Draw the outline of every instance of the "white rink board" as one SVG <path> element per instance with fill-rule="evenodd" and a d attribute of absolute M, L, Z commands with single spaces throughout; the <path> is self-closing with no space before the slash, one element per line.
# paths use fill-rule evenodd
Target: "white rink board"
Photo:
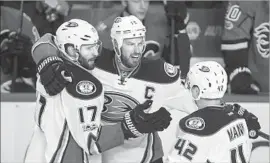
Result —
<path fill-rule="evenodd" d="M 23 159 L 26 148 L 31 136 L 34 123 L 34 114 L 35 102 L 1 102 L 1 162 L 10 163 L 21 163 Z M 258 116 L 263 132 L 269 134 L 269 103 L 240 103 L 242 106 Z M 269 146 L 264 147 L 260 146 L 254 150 L 252 154 L 251 163 L 269 163 Z M 164 148 L 164 152 L 168 151 L 170 144 L 169 140 L 174 134 L 172 130 L 168 130 L 160 133 L 163 143 Z M 174 111 L 172 111 L 173 120 L 171 124 L 178 124 L 178 120 L 182 117 Z M 260 138 L 254 142 L 259 142 L 258 144 L 266 143 L 264 139 Z"/>

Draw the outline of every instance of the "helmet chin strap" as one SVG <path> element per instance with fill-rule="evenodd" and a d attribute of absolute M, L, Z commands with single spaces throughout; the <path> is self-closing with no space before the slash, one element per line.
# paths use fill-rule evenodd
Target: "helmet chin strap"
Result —
<path fill-rule="evenodd" d="M 77 64 L 80 64 L 79 59 L 80 57 L 78 56 L 80 56 L 77 52 L 77 56 L 76 59 L 75 59 L 71 57 L 67 54 L 68 55 L 63 55 L 63 57 Z"/>
<path fill-rule="evenodd" d="M 116 54 L 115 57 L 115 62 L 118 73 L 118 74 L 120 77 L 121 84 L 125 85 L 124 84 L 126 80 L 125 79 L 129 77 L 133 74 L 134 71 L 136 71 L 139 65 L 133 68 L 129 68 L 122 63 L 120 56 Z"/>
<path fill-rule="evenodd" d="M 129 68 L 123 64 L 123 63 L 120 56 L 119 55 L 115 55 L 115 59 L 117 67 L 120 71 L 130 72 L 137 68 L 138 67 L 133 68 Z"/>

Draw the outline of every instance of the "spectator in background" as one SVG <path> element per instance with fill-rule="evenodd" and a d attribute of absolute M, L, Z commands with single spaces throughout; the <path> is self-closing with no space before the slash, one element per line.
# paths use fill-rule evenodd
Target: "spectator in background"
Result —
<path fill-rule="evenodd" d="M 24 13 L 28 15 L 31 19 L 33 23 L 37 28 L 40 35 L 44 35 L 46 33 L 55 33 L 56 29 L 64 22 L 64 17 L 68 15 L 70 10 L 71 6 L 69 3 L 64 0 L 59 1 L 57 0 L 46 0 L 44 1 L 24 1 L 23 4 L 23 9 Z M 15 9 L 20 10 L 20 1 L 5 1 L 1 3 L 1 7 L 2 6 L 10 7 Z"/>
<path fill-rule="evenodd" d="M 0 36 L 1 50 L 0 58 L 1 56 L 1 92 L 7 92 L 5 93 L 16 92 L 35 92 L 34 86 L 35 86 L 36 75 L 36 71 L 35 64 L 31 56 L 31 50 L 32 44 L 40 38 L 40 36 L 48 32 L 50 33 L 54 33 L 59 25 L 63 22 L 65 16 L 69 13 L 70 5 L 66 1 L 50 0 L 44 1 L 7 1 L 1 2 L 1 32 Z M 23 15 L 20 11 L 21 6 L 22 7 Z"/>
<path fill-rule="evenodd" d="M 187 32 L 189 36 L 190 41 L 193 48 L 191 61 L 190 62 L 191 66 L 199 61 L 207 61 L 212 60 L 224 65 L 222 54 L 220 47 L 221 43 L 221 36 L 224 25 L 224 16 L 226 11 L 226 7 L 225 2 L 215 1 L 188 1 L 186 3 L 190 17 L 189 18 L 189 22 L 187 26 Z"/>
<path fill-rule="evenodd" d="M 0 53 L 1 63 L 1 92 L 35 92 L 34 86 L 35 80 L 36 71 L 35 64 L 31 56 L 31 48 L 33 43 L 39 38 L 39 34 L 36 28 L 31 21 L 31 19 L 25 13 L 22 18 L 19 10 L 13 8 L 1 6 L 1 26 L 0 41 L 1 49 Z M 17 29 L 21 28 L 21 32 Z M 21 24 L 20 25 L 21 19 L 23 19 Z M 11 83 L 13 79 L 13 84 Z"/>
<path fill-rule="evenodd" d="M 225 17 L 225 27 L 222 38 L 222 44 L 221 49 L 223 50 L 225 65 L 226 63 L 226 70 L 229 75 L 230 85 L 230 92 L 238 94 L 256 94 L 260 92 L 269 92 L 269 1 L 231 1 L 228 5 L 227 13 Z"/>
<path fill-rule="evenodd" d="M 166 3 L 165 8 L 166 14 L 164 11 L 164 4 L 157 2 L 151 2 L 148 0 L 121 0 L 123 9 L 115 13 L 103 20 L 98 23 L 96 28 L 99 32 L 99 34 L 105 48 L 112 49 L 112 45 L 110 39 L 110 35 L 109 33 L 114 20 L 116 17 L 121 16 L 133 15 L 139 18 L 147 28 L 146 41 L 146 49 L 144 53 L 144 56 L 150 59 L 156 59 L 162 57 L 168 62 L 175 65 L 180 65 L 181 69 L 181 78 L 184 79 L 189 69 L 189 63 L 191 55 L 190 50 L 190 44 L 188 36 L 185 29 L 188 19 L 186 7 L 184 2 L 170 2 Z M 171 19 L 174 19 L 175 23 L 174 30 L 171 30 Z M 148 12 L 151 6 L 156 9 L 154 12 Z M 173 57 L 174 59 L 170 58 Z"/>

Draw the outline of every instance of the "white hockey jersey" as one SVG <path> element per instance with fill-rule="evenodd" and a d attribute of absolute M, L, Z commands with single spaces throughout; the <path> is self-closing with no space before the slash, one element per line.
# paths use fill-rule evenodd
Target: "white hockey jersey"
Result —
<path fill-rule="evenodd" d="M 103 48 L 101 56 L 97 59 L 96 67 L 91 73 L 99 80 L 100 80 L 104 88 L 105 94 L 105 101 L 101 120 L 108 126 L 110 126 L 121 120 L 126 112 L 131 110 L 138 104 L 143 102 L 147 99 L 152 99 L 153 103 L 149 112 L 153 112 L 163 106 L 164 106 L 168 109 L 178 109 L 177 115 L 171 115 L 178 119 L 196 110 L 197 108 L 192 99 L 188 91 L 184 89 L 180 82 L 179 72 L 175 67 L 161 60 L 157 60 L 153 61 L 143 60 L 141 65 L 137 70 L 133 72 L 132 77 L 129 77 L 121 81 L 120 77 L 118 74 L 116 65 L 114 63 L 114 52 L 104 49 Z M 137 162 L 148 163 L 153 161 L 167 154 L 168 149 L 162 149 L 162 143 L 166 145 L 172 143 L 175 137 L 167 137 L 176 131 L 178 125 L 178 121 L 173 119 L 169 127 L 161 133 L 165 133 L 161 140 L 157 132 L 137 138 L 126 140 L 124 144 L 102 153 L 102 163 L 139 163 Z M 40 39 L 40 46 L 43 45 L 40 51 L 32 54 L 35 61 L 37 63 L 43 58 L 50 56 L 57 56 L 58 52 L 51 38 L 54 36 L 47 34 Z M 111 142 L 107 140 L 106 142 Z"/>
<path fill-rule="evenodd" d="M 118 74 L 113 52 L 103 49 L 103 52 L 98 61 L 95 68 L 92 73 L 102 82 L 105 92 L 105 100 L 104 109 L 102 113 L 102 121 L 109 125 L 121 120 L 126 112 L 132 110 L 137 105 L 148 99 L 152 99 L 153 103 L 149 111 L 150 112 L 156 111 L 161 107 L 167 104 L 169 104 L 172 99 L 178 99 L 175 107 L 185 114 L 191 113 L 197 109 L 193 102 L 191 97 L 188 92 L 186 92 L 180 82 L 179 76 L 179 72 L 177 68 L 161 60 L 149 61 L 151 60 L 143 60 L 139 68 L 123 80 L 121 78 Z M 162 157 L 163 155 L 162 143 L 157 133 L 153 133 L 137 138 L 126 140 L 124 144 L 102 153 L 104 163 L 139 163 L 137 162 L 148 163 Z M 165 137 L 163 143 L 167 143 L 165 139 L 172 139 L 169 137 Z M 182 93 L 178 93 L 182 91 Z"/>
<path fill-rule="evenodd" d="M 206 163 L 245 163 L 249 162 L 250 154 L 251 156 L 252 143 L 249 138 L 248 129 L 246 123 L 244 119 L 237 119 L 233 113 L 226 113 L 223 109 L 223 107 L 215 107 L 208 107 L 201 109 L 182 119 L 181 119 L 179 124 L 180 130 L 179 134 L 177 135 L 178 139 L 171 151 L 168 157 L 169 163 L 199 163 L 197 162 Z"/>
<path fill-rule="evenodd" d="M 83 163 L 84 161 L 88 163 L 89 159 L 93 159 L 93 156 L 89 157 L 91 155 L 100 153 L 99 147 L 96 143 L 97 137 L 99 136 L 101 112 L 104 104 L 104 93 L 102 85 L 97 79 L 86 70 L 74 64 L 66 62 L 67 67 L 73 76 L 73 81 L 67 85 L 67 86 L 60 94 L 53 96 L 48 96 L 41 83 L 37 80 L 37 107 L 35 119 L 36 123 L 40 127 L 44 134 L 47 142 L 45 153 L 46 162 L 79 162 Z M 68 145 L 79 146 L 79 153 L 73 152 L 68 152 Z"/>

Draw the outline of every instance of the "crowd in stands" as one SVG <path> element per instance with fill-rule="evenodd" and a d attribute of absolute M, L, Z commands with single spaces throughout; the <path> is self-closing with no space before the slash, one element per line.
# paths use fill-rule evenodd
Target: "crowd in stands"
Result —
<path fill-rule="evenodd" d="M 145 57 L 149 59 L 156 59 L 162 57 L 168 62 L 180 67 L 181 71 L 181 78 L 184 80 L 190 66 L 199 61 L 204 60 L 213 60 L 218 62 L 225 67 L 230 82 L 227 93 L 244 94 L 256 94 L 269 92 L 269 1 L 249 1 L 245 2 L 223 1 L 180 1 L 173 4 L 177 8 L 175 13 L 181 16 L 171 18 L 169 13 L 172 9 L 165 8 L 163 3 L 170 3 L 170 1 L 127 0 L 113 1 L 66 1 L 49 0 L 45 1 L 1 1 L 1 33 L 0 37 L 1 45 L 1 92 L 35 92 L 36 70 L 36 66 L 31 57 L 31 48 L 34 42 L 38 40 L 41 36 L 47 33 L 55 34 L 57 27 L 66 20 L 73 18 L 78 18 L 86 20 L 96 27 L 104 48 L 112 49 L 112 45 L 110 37 L 110 29 L 113 22 L 117 16 L 134 15 L 140 19 L 147 28 Z M 181 48 L 190 48 L 190 54 L 181 54 L 181 50 L 179 44 L 181 44 Z M 187 24 L 182 23 L 187 20 Z M 174 25 L 172 28 L 172 21 Z"/>

